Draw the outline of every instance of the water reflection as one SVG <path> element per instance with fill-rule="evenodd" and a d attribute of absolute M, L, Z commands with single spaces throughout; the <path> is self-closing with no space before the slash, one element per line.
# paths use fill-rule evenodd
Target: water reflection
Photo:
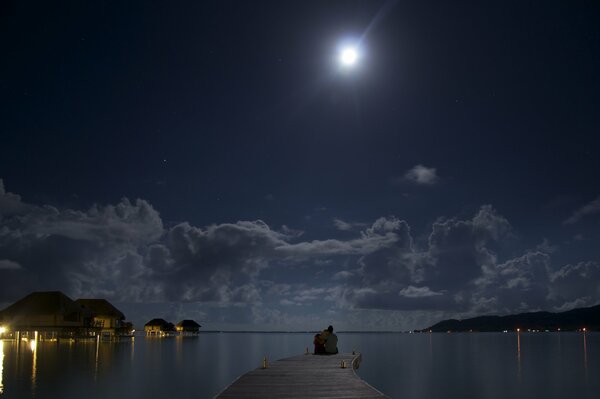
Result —
<path fill-rule="evenodd" d="M 32 395 L 35 396 L 36 387 L 37 367 L 37 355 L 38 337 L 38 333 L 39 332 L 35 331 L 33 340 L 29 340 L 29 345 L 32 352 L 33 357 L 32 360 L 32 375 L 31 379 L 32 385 Z"/>
<path fill-rule="evenodd" d="M 94 379 L 94 383 L 98 382 L 97 381 L 98 372 L 99 354 L 99 350 L 100 336 L 99 334 L 96 338 L 95 356 L 95 360 Z"/>
<path fill-rule="evenodd" d="M 587 346 L 587 334 L 585 331 L 583 334 L 583 345 L 584 369 L 585 379 L 587 383 L 588 377 L 588 365 Z"/>
<path fill-rule="evenodd" d="M 4 341 L 0 339 L 0 395 L 2 395 L 4 391 L 3 381 L 4 367 Z"/>
<path fill-rule="evenodd" d="M 430 331 L 429 336 L 429 351 L 430 359 L 433 359 L 433 351 L 432 338 L 432 334 Z"/>
<path fill-rule="evenodd" d="M 517 376 L 520 382 L 521 376 L 521 348 L 520 331 L 517 330 Z"/>

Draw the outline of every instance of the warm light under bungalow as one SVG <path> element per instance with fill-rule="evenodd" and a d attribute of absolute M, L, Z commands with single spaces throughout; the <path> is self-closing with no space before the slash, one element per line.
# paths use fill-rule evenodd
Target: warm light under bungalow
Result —
<path fill-rule="evenodd" d="M 90 312 L 75 302 L 63 293 L 58 291 L 33 292 L 4 309 L 0 313 L 0 323 L 10 332 L 32 333 L 37 330 L 44 335 L 60 336 L 76 334 L 90 325 L 92 316 Z"/>
<path fill-rule="evenodd" d="M 105 335 L 116 335 L 119 330 L 124 326 L 125 315 L 118 309 L 105 299 L 78 299 L 74 302 L 88 309 L 93 315 L 93 327 L 99 330 L 100 334 Z"/>
<path fill-rule="evenodd" d="M 174 330 L 173 324 L 168 322 L 163 319 L 159 318 L 155 318 L 145 324 L 145 329 L 146 335 L 154 336 L 153 335 L 161 336 Z"/>
<path fill-rule="evenodd" d="M 195 334 L 199 333 L 199 330 L 201 326 L 196 322 L 193 320 L 187 320 L 187 319 L 179 322 L 176 326 L 176 331 L 182 333 L 190 333 Z"/>

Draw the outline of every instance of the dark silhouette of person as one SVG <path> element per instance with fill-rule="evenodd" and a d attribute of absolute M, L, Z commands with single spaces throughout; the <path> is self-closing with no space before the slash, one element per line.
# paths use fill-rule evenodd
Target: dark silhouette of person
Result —
<path fill-rule="evenodd" d="M 326 337 L 324 334 L 325 331 L 316 334 L 313 341 L 314 345 L 314 353 L 315 355 L 320 354 L 325 354 L 325 347 Z"/>
<path fill-rule="evenodd" d="M 326 331 L 327 331 L 327 335 L 325 341 L 324 348 L 325 346 L 325 353 L 330 354 L 336 354 L 338 353 L 337 342 L 338 344 L 338 339 L 337 335 L 333 333 L 333 327 L 330 325 Z"/>

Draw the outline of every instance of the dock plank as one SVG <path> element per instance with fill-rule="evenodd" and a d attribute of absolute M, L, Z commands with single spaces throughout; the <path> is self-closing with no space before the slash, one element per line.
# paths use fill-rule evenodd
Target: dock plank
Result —
<path fill-rule="evenodd" d="M 275 399 L 312 398 L 335 399 L 350 398 L 377 399 L 388 398 L 386 396 L 358 377 L 354 370 L 360 364 L 361 358 L 360 354 L 339 354 L 325 356 L 301 355 L 279 360 L 270 364 L 266 369 L 258 368 L 241 376 L 215 398 L 220 399 L 247 398 L 271 398 Z M 341 368 L 341 361 L 346 361 L 347 368 Z"/>

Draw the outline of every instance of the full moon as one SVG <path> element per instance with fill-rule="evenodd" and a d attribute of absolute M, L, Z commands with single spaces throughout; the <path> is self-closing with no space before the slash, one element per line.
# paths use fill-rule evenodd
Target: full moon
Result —
<path fill-rule="evenodd" d="M 353 48 L 347 48 L 343 49 L 340 56 L 340 60 L 343 65 L 351 66 L 351 65 L 355 64 L 356 61 L 358 57 L 356 50 Z"/>

